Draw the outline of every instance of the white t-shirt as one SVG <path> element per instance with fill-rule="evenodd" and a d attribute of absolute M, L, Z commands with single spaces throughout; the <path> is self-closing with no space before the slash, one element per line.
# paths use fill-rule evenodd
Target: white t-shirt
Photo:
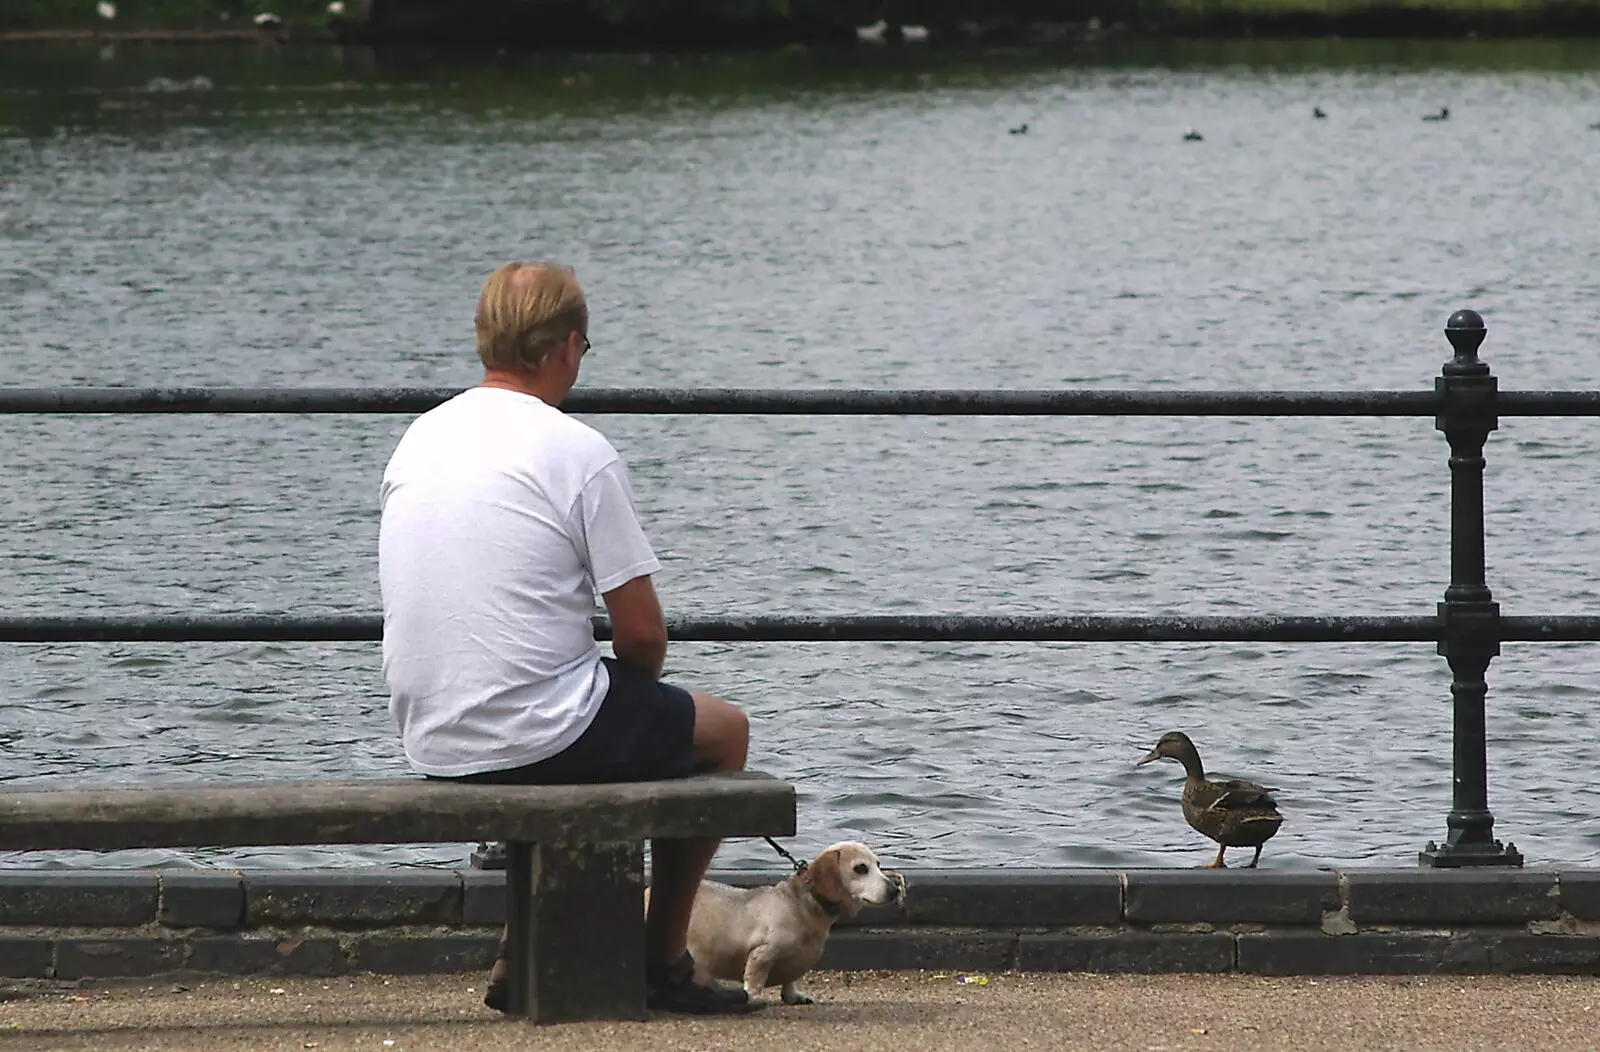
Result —
<path fill-rule="evenodd" d="M 464 392 L 413 421 L 386 466 L 381 489 L 379 569 L 384 621 L 383 668 L 407 758 L 419 774 L 452 776 L 515 768 L 557 755 L 587 730 L 610 684 L 589 621 L 596 612 L 596 596 L 660 567 L 637 519 L 627 472 L 614 448 L 600 433 L 531 395 L 481 386 Z"/>

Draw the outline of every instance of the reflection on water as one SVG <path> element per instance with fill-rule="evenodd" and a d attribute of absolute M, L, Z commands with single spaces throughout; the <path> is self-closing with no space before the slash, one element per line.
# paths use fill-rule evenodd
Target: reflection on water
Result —
<path fill-rule="evenodd" d="M 504 257 L 552 256 L 576 264 L 596 312 L 587 385 L 1424 389 L 1449 353 L 1440 329 L 1451 310 L 1472 305 L 1491 326 L 1483 352 L 1507 389 L 1591 386 L 1598 200 L 1582 173 L 1600 142 L 1600 53 L 1592 44 L 1315 43 L 1140 45 L 1087 53 L 540 58 L 476 67 L 335 50 L 45 49 L 0 52 L 0 330 L 9 384 L 471 384 L 470 308 L 483 275 Z M 630 461 L 671 613 L 1413 614 L 1432 611 L 1447 581 L 1447 450 L 1429 419 L 849 418 L 595 417 Z M 1131 767 L 1165 729 L 1187 730 L 1214 768 L 1279 785 L 1287 822 L 1263 864 L 1410 863 L 1422 842 L 1443 835 L 1450 783 L 1448 671 L 1425 645 L 677 644 L 671 676 L 738 701 L 754 716 L 754 764 L 801 785 L 801 848 L 857 836 L 900 865 L 1192 864 L 1210 856 L 1178 816 L 1176 770 Z M 16 417 L 0 421 L 0 577 L 8 613 L 375 612 L 376 484 L 404 417 Z M 0 648 L 0 773 L 31 784 L 402 773 L 372 644 L 120 645 Z M 1491 806 L 1530 862 L 1593 862 L 1596 782 L 1578 743 L 1595 737 L 1592 647 L 1509 645 L 1491 671 Z M 1489 581 L 1508 614 L 1593 612 L 1597 557 L 1591 421 L 1507 420 L 1489 442 Z M 121 853 L 111 864 L 458 862 L 464 848 Z M 760 843 L 727 845 L 723 864 L 770 865 Z"/>

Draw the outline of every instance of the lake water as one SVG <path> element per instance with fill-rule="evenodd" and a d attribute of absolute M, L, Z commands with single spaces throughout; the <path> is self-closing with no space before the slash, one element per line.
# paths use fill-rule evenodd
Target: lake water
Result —
<path fill-rule="evenodd" d="M 472 306 L 483 276 L 505 258 L 557 257 L 576 266 L 594 313 L 585 386 L 1426 389 L 1450 353 L 1441 328 L 1452 310 L 1475 307 L 1490 325 L 1483 353 L 1506 389 L 1593 388 L 1599 339 L 1600 47 L 1594 44 L 1329 42 L 1126 46 L 1084 52 L 577 58 L 456 63 L 333 50 L 0 49 L 0 350 L 4 385 L 471 385 Z M 670 615 L 883 613 L 1042 614 L 1430 614 L 1448 582 L 1447 447 L 1429 419 L 592 417 L 629 460 Z M 801 786 L 799 852 L 856 837 L 899 866 L 1192 865 L 1212 851 L 1179 817 L 1176 765 L 1132 766 L 1166 729 L 1187 730 L 1212 768 L 1277 785 L 1288 822 L 1262 858 L 1266 866 L 1414 864 L 1417 849 L 1444 834 L 1450 782 L 1448 669 L 1429 645 L 966 644 L 675 644 L 670 677 L 739 702 L 753 716 L 753 764 Z M 376 613 L 377 484 L 407 417 L 17 417 L 0 418 L 0 585 L 6 613 Z M 373 644 L 0 646 L 0 778 L 55 786 L 259 777 L 395 776 L 405 772 Z M 1490 790 L 1497 831 L 1538 864 L 1600 859 L 1600 712 L 1593 646 L 1513 644 L 1490 668 Z M 1596 421 L 1509 419 L 1489 442 L 1489 582 L 1507 615 L 1597 612 Z M 457 864 L 466 846 L 9 856 L 6 864 Z M 758 840 L 725 846 L 720 865 L 778 865 Z M 150 79 L 198 76 L 212 91 L 149 91 Z"/>

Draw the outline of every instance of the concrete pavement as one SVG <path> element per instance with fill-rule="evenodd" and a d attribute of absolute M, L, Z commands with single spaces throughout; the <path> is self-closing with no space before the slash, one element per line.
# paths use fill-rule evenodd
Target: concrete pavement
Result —
<path fill-rule="evenodd" d="M 646 1023 L 533 1026 L 504 1019 L 480 1007 L 481 976 L 351 977 L 336 979 L 150 980 L 76 989 L 11 984 L 0 1001 L 0 1052 L 26 1049 L 179 1052 L 198 1050 L 405 1052 L 464 1049 L 637 1052 L 950 1050 L 992 1052 L 1015 1048 L 1197 1052 L 1214 1049 L 1337 1050 L 1399 1049 L 1482 1050 L 1526 1049 L 1553 1052 L 1600 1049 L 1600 978 L 1523 976 L 1297 977 L 1178 975 L 999 974 L 966 984 L 950 973 L 814 974 L 804 986 L 822 1003 L 814 1006 L 774 1006 L 748 1017 L 716 1020 L 661 1017 Z"/>

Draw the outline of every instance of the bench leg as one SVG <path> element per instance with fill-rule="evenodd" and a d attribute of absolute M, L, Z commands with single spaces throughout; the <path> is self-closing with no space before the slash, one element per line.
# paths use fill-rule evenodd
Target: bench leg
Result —
<path fill-rule="evenodd" d="M 643 853 L 641 843 L 539 844 L 510 842 L 506 845 L 509 1014 L 525 1016 L 538 1023 L 645 1018 L 645 966 Z"/>

